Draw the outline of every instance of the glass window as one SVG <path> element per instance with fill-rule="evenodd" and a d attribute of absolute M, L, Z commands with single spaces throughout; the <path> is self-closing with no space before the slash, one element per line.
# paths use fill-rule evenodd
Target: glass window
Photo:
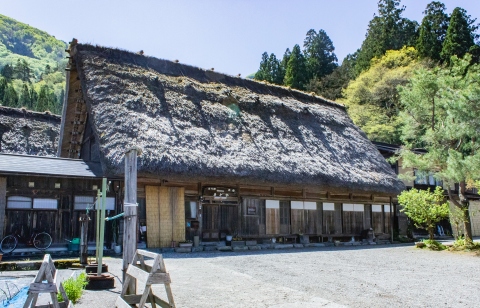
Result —
<path fill-rule="evenodd" d="M 75 196 L 74 199 L 74 209 L 77 210 L 86 210 L 88 206 L 88 208 L 93 209 L 94 201 L 95 198 L 92 196 Z"/>
<path fill-rule="evenodd" d="M 7 200 L 7 208 L 10 209 L 31 209 L 32 207 L 32 199 L 28 197 L 18 196 L 9 196 Z"/>
<path fill-rule="evenodd" d="M 35 198 L 33 201 L 33 208 L 36 209 L 57 209 L 58 207 L 58 200 L 56 199 L 45 199 Z"/>
<path fill-rule="evenodd" d="M 107 197 L 106 200 L 106 210 L 115 210 L 115 197 Z M 98 198 L 96 204 L 96 209 L 98 209 L 99 211 L 101 204 L 101 198 Z"/>
<path fill-rule="evenodd" d="M 185 218 L 189 218 L 196 219 L 197 215 L 197 202 L 195 201 L 185 201 Z"/>

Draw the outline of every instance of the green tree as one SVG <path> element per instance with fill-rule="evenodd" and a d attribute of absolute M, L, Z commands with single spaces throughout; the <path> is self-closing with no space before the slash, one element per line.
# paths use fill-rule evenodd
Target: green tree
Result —
<path fill-rule="evenodd" d="M 267 52 L 264 52 L 262 55 L 262 61 L 261 59 L 259 70 L 255 73 L 254 78 L 256 80 L 267 80 L 271 79 L 270 73 L 269 62 L 269 57 Z"/>
<path fill-rule="evenodd" d="M 267 52 L 262 54 L 262 59 L 259 70 L 255 74 L 254 79 L 259 80 L 264 80 L 272 83 L 282 85 L 285 73 L 285 72 L 281 65 L 273 52 L 269 57 Z"/>
<path fill-rule="evenodd" d="M 430 240 L 434 240 L 434 233 L 436 225 L 439 222 L 443 219 L 447 218 L 449 214 L 449 206 L 448 202 L 445 202 L 445 198 L 443 194 L 443 189 L 438 185 L 432 193 L 430 189 L 424 190 L 411 189 L 407 191 L 403 191 L 398 197 L 398 201 L 402 208 L 400 211 L 405 213 L 414 223 L 417 228 L 421 228 L 428 231 Z"/>
<path fill-rule="evenodd" d="M 445 62 L 450 62 L 451 57 L 455 55 L 459 57 L 463 57 L 469 51 L 471 47 L 475 45 L 475 39 L 478 37 L 475 33 L 478 27 L 475 23 L 476 19 L 471 19 L 464 9 L 457 7 L 452 12 L 444 43 L 443 44 L 441 53 L 441 57 Z"/>
<path fill-rule="evenodd" d="M 288 61 L 286 72 L 284 80 L 284 85 L 301 90 L 305 89 L 307 81 L 306 70 L 306 60 L 304 56 L 301 51 L 300 47 L 297 43 L 294 47 Z"/>
<path fill-rule="evenodd" d="M 8 83 L 6 79 L 4 78 L 0 78 L 0 99 L 2 102 L 3 104 L 3 100 L 7 87 L 8 89 Z"/>
<path fill-rule="evenodd" d="M 37 102 L 38 98 L 38 94 L 33 87 L 31 87 L 29 93 L 30 100 L 30 104 L 28 108 L 31 110 L 36 110 Z"/>
<path fill-rule="evenodd" d="M 421 58 L 429 58 L 433 60 L 440 61 L 440 56 L 447 31 L 449 23 L 449 17 L 445 12 L 445 6 L 442 2 L 434 1 L 427 5 L 426 10 L 422 13 L 425 15 L 419 29 L 419 36 L 415 46 Z"/>
<path fill-rule="evenodd" d="M 376 13 L 371 21 L 370 20 L 365 40 L 362 43 L 356 64 L 356 73 L 357 75 L 370 67 L 370 62 L 373 58 L 383 56 L 387 50 L 398 50 L 405 46 L 414 46 L 417 36 L 418 23 L 402 17 L 402 14 L 405 9 L 405 6 L 400 7 L 400 0 L 379 0 L 378 5 L 378 16 Z"/>
<path fill-rule="evenodd" d="M 11 65 L 7 64 L 2 68 L 1 72 L 1 76 L 5 78 L 7 81 L 11 81 L 14 77 L 14 71 Z"/>
<path fill-rule="evenodd" d="M 357 52 L 356 53 L 347 55 L 344 59 L 341 65 L 335 68 L 332 73 L 321 78 L 314 78 L 310 80 L 306 88 L 306 90 L 310 92 L 314 92 L 319 95 L 325 98 L 332 100 L 336 100 L 343 97 L 342 92 L 348 85 L 350 81 L 355 78 L 355 64 L 356 60 Z"/>
<path fill-rule="evenodd" d="M 19 79 L 25 82 L 30 82 L 33 77 L 33 73 L 28 63 L 25 59 L 20 60 L 19 58 L 14 68 L 14 75 L 16 79 Z"/>
<path fill-rule="evenodd" d="M 4 105 L 10 107 L 14 107 L 14 108 L 18 107 L 18 95 L 13 86 L 13 85 L 9 84 L 5 89 L 5 92 L 2 100 Z"/>
<path fill-rule="evenodd" d="M 348 112 L 354 123 L 362 129 L 371 140 L 392 143 L 400 143 L 400 138 L 401 124 L 398 120 L 398 116 L 399 112 L 402 108 L 399 99 L 399 95 L 397 89 L 398 85 L 406 85 L 414 70 L 421 65 L 417 60 L 418 55 L 413 46 L 399 50 L 390 50 L 381 58 L 372 60 L 372 66 L 367 70 L 361 73 L 356 79 L 351 81 L 343 92 L 344 99 L 343 102 L 348 108 Z"/>
<path fill-rule="evenodd" d="M 24 107 L 30 110 L 32 110 L 33 107 L 32 102 L 30 95 L 30 91 L 27 84 L 25 83 L 23 83 L 19 99 L 18 105 L 22 107 Z"/>
<path fill-rule="evenodd" d="M 38 96 L 36 108 L 35 107 L 36 110 L 41 112 L 49 110 L 49 111 L 54 112 L 55 112 L 56 98 L 54 94 L 47 85 L 43 85 L 40 89 Z"/>
<path fill-rule="evenodd" d="M 436 178 L 441 180 L 446 184 L 450 201 L 464 213 L 464 219 L 465 239 L 466 243 L 472 243 L 472 234 L 469 213 L 469 201 L 466 191 L 466 182 L 480 180 L 480 145 L 478 141 L 478 135 L 480 131 L 480 87 L 480 64 L 471 64 L 471 57 L 468 53 L 463 60 L 453 56 L 449 68 L 431 70 L 421 69 L 415 72 L 408 85 L 400 88 L 401 103 L 404 111 L 400 113 L 400 118 L 403 124 L 402 137 L 405 147 L 399 152 L 399 158 L 402 158 L 404 168 L 411 167 L 421 171 L 434 171 Z M 426 153 L 422 155 L 414 154 L 412 149 L 420 147 L 426 149 Z M 451 189 L 455 183 L 460 183 L 457 192 Z"/>
<path fill-rule="evenodd" d="M 320 78 L 330 74 L 337 66 L 337 58 L 334 52 L 335 48 L 331 40 L 324 30 L 320 29 L 318 33 L 313 29 L 310 29 L 307 33 L 304 42 L 304 55 L 306 59 L 307 67 L 307 79 Z"/>

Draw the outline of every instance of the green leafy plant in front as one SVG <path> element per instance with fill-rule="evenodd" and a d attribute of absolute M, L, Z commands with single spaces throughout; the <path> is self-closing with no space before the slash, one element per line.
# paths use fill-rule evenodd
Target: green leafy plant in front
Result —
<path fill-rule="evenodd" d="M 439 242 L 434 240 L 429 239 L 427 240 L 423 240 L 423 243 L 426 245 L 423 247 L 419 247 L 422 248 L 429 248 L 427 249 L 438 251 L 445 250 L 447 247 Z"/>
<path fill-rule="evenodd" d="M 452 251 L 479 251 L 480 249 L 480 243 L 476 242 L 472 242 L 470 243 L 466 242 L 464 238 L 462 237 L 458 237 L 455 241 L 450 249 Z"/>
<path fill-rule="evenodd" d="M 76 277 L 77 278 L 71 277 L 69 278 L 62 283 L 63 286 L 67 295 L 68 299 L 74 303 L 77 303 L 78 301 L 81 297 L 86 286 L 88 282 L 86 273 L 81 273 L 81 274 Z M 61 293 L 57 293 L 57 297 L 59 301 L 63 301 L 63 299 Z"/>
<path fill-rule="evenodd" d="M 436 223 L 449 216 L 449 206 L 445 199 L 442 188 L 437 186 L 435 190 L 431 193 L 430 189 L 426 190 L 422 190 L 412 189 L 407 191 L 403 191 L 398 197 L 399 204 L 403 207 L 401 211 L 405 213 L 414 223 L 417 228 L 421 228 L 427 230 L 429 234 L 429 239 L 433 241 Z"/>

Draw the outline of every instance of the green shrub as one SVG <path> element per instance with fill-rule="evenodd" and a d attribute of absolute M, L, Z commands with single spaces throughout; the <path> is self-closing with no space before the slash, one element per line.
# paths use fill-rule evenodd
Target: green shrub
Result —
<path fill-rule="evenodd" d="M 62 284 L 64 288 L 68 298 L 71 301 L 75 304 L 80 299 L 87 284 L 87 277 L 86 273 L 81 273 L 80 275 L 75 278 L 71 277 L 64 281 Z M 57 297 L 59 301 L 63 301 L 63 299 L 61 293 L 57 293 Z"/>
<path fill-rule="evenodd" d="M 465 240 L 463 237 L 459 237 L 453 244 L 451 250 L 456 251 L 467 251 L 480 250 L 480 243 L 478 242 L 474 242 L 469 245 L 468 246 L 465 242 Z"/>
<path fill-rule="evenodd" d="M 447 247 L 437 241 L 428 239 L 429 240 L 423 240 L 423 243 L 425 243 L 426 247 L 427 248 L 431 250 L 442 251 L 440 250 L 445 250 Z"/>

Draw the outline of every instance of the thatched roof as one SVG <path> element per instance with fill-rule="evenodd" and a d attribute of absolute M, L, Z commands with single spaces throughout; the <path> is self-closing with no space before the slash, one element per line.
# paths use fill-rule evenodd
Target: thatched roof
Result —
<path fill-rule="evenodd" d="M 381 193 L 394 195 L 404 188 L 389 165 L 362 131 L 353 124 L 342 105 L 302 92 L 218 73 L 120 50 L 79 44 L 71 47 L 73 69 L 77 69 L 91 122 L 99 143 L 103 167 L 106 173 L 118 175 L 124 172 L 123 158 L 126 148 L 137 146 L 143 150 L 139 171 L 139 176 L 152 176 L 163 179 L 265 185 L 289 185 L 297 187 L 313 187 L 321 190 Z"/>
<path fill-rule="evenodd" d="M 50 156 L 55 156 L 57 149 L 61 119 L 60 116 L 54 115 L 47 113 L 42 113 L 0 106 L 0 152 L 5 153 L 27 154 L 31 155 Z"/>

